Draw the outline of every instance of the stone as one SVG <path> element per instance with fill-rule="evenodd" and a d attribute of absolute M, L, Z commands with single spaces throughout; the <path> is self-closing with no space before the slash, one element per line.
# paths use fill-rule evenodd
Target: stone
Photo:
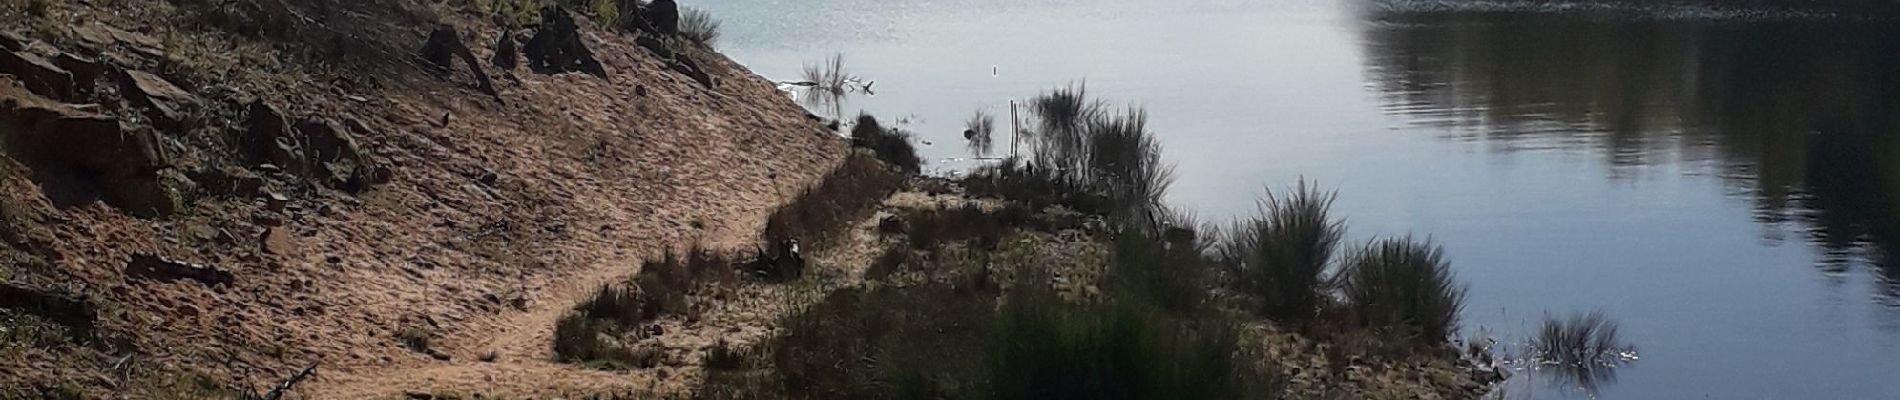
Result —
<path fill-rule="evenodd" d="M 697 82 L 702 86 L 708 89 L 716 89 L 717 83 L 717 79 L 709 74 L 699 67 L 697 63 L 685 58 L 681 58 L 672 61 L 669 65 L 669 69 L 683 74 Z"/>
<path fill-rule="evenodd" d="M 903 219 L 896 215 L 890 215 L 881 219 L 878 226 L 878 232 L 889 235 L 901 234 L 905 232 L 905 225 Z"/>
<path fill-rule="evenodd" d="M 446 77 L 452 73 L 453 60 L 459 57 L 477 79 L 478 89 L 487 94 L 499 98 L 499 93 L 489 76 L 484 72 L 470 49 L 465 45 L 456 29 L 452 25 L 440 24 L 432 31 L 418 55 L 438 75 Z"/>
<path fill-rule="evenodd" d="M 297 243 L 293 233 L 288 228 L 280 227 L 271 227 L 264 230 L 260 237 L 260 250 L 267 254 L 283 256 L 294 255 L 298 249 Z"/>
<path fill-rule="evenodd" d="M 253 164 L 266 164 L 275 166 L 292 175 L 303 175 L 306 164 L 301 140 L 294 135 L 282 111 L 274 106 L 260 100 L 252 102 L 248 107 L 248 127 L 240 142 L 246 156 Z"/>
<path fill-rule="evenodd" d="M 120 91 L 127 101 L 135 106 L 145 109 L 147 115 L 160 127 L 169 131 L 178 132 L 188 129 L 192 114 L 199 106 L 198 98 L 161 77 L 145 72 L 127 69 L 120 77 Z"/>
<path fill-rule="evenodd" d="M 490 62 L 497 68 L 506 71 L 515 69 L 519 65 L 520 50 L 519 50 L 514 37 L 512 31 L 504 29 L 498 37 L 496 47 Z"/>
<path fill-rule="evenodd" d="M 66 70 L 71 74 L 75 95 L 84 96 L 93 94 L 96 89 L 96 83 L 106 70 L 104 64 L 95 59 L 69 53 L 60 53 L 53 60 L 57 66 Z"/>
<path fill-rule="evenodd" d="M 0 281 L 0 308 L 35 315 L 66 327 L 74 337 L 91 338 L 98 316 L 98 307 L 86 297 L 66 294 L 51 290 L 43 290 L 20 286 L 15 282 Z"/>
<path fill-rule="evenodd" d="M 543 10 L 541 25 L 522 49 L 530 69 L 538 73 L 551 74 L 574 72 L 584 72 L 603 79 L 609 79 L 604 67 L 584 44 L 579 30 L 572 17 L 564 8 L 557 6 Z"/>
<path fill-rule="evenodd" d="M 14 80 L 0 80 L 0 131 L 16 132 L 7 144 L 17 158 L 36 170 L 71 171 L 90 178 L 95 184 L 71 185 L 67 182 L 45 181 L 42 186 L 70 186 L 96 192 L 106 203 L 135 216 L 150 218 L 168 215 L 180 209 L 178 193 L 167 188 L 159 174 L 168 164 L 157 146 L 158 139 L 153 131 L 141 129 L 127 129 L 114 118 L 69 107 L 31 94 Z"/>
<path fill-rule="evenodd" d="M 654 0 L 642 8 L 641 17 L 655 33 L 663 35 L 677 35 L 680 15 L 677 3 L 673 0 Z"/>
<path fill-rule="evenodd" d="M 325 119 L 306 119 L 298 122 L 296 126 L 297 132 L 306 140 L 305 159 L 309 161 L 319 179 L 324 185 L 351 193 L 359 193 L 369 186 L 369 167 L 364 160 L 353 136 L 332 121 Z"/>
<path fill-rule="evenodd" d="M 74 100 L 74 78 L 72 73 L 41 57 L 24 51 L 0 50 L 0 73 L 13 75 L 24 84 L 25 88 L 33 93 L 56 100 Z"/>
<path fill-rule="evenodd" d="M 172 260 L 148 253 L 134 253 L 128 262 L 125 271 L 128 276 L 168 282 L 183 279 L 190 279 L 209 286 L 226 286 L 235 284 L 235 275 L 228 271 L 212 266 Z"/>
<path fill-rule="evenodd" d="M 0 31 L 0 49 L 14 51 L 27 51 L 29 45 L 31 41 L 13 32 L 5 31 Z"/>
<path fill-rule="evenodd" d="M 271 211 L 280 213 L 286 211 L 289 201 L 289 199 L 283 195 L 275 192 L 267 192 L 264 197 L 266 201 L 266 208 Z"/>

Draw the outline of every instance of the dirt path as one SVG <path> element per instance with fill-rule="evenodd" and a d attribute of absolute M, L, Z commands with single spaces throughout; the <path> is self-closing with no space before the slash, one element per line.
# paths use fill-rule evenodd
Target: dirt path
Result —
<path fill-rule="evenodd" d="M 700 354 L 720 342 L 742 347 L 754 345 L 770 337 L 779 318 L 817 301 L 832 290 L 861 282 L 864 270 L 885 247 L 886 239 L 876 232 L 878 221 L 898 208 L 932 206 L 911 193 L 900 193 L 887 200 L 880 211 L 854 225 L 845 235 L 849 238 L 823 253 L 811 255 L 811 269 L 805 279 L 789 284 L 742 283 L 692 321 L 670 318 L 658 322 L 669 333 L 657 340 L 666 352 L 661 367 L 628 371 L 604 371 L 554 361 L 551 349 L 554 323 L 575 305 L 590 297 L 601 284 L 621 282 L 638 271 L 641 257 L 621 257 L 597 261 L 585 272 L 549 289 L 550 299 L 529 310 L 499 318 L 481 329 L 465 331 L 444 340 L 452 361 L 423 366 L 369 369 L 333 378 L 305 393 L 308 398 L 390 398 L 409 393 L 472 393 L 520 395 L 566 395 L 633 394 L 647 396 L 691 393 L 703 376 Z M 733 234 L 714 242 L 733 248 L 735 243 L 750 243 L 755 234 Z M 497 357 L 491 362 L 480 359 L 491 352 Z"/>

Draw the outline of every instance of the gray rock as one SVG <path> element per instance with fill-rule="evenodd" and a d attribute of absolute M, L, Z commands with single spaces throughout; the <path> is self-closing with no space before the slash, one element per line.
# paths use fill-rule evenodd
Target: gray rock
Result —
<path fill-rule="evenodd" d="M 198 108 L 199 103 L 196 97 L 161 77 L 141 71 L 126 70 L 120 78 L 120 91 L 128 102 L 145 110 L 147 115 L 161 128 L 174 132 L 181 132 L 189 128 L 192 113 Z"/>
<path fill-rule="evenodd" d="M 41 57 L 22 51 L 0 50 L 0 73 L 15 75 L 32 93 L 62 101 L 74 99 L 74 78 L 72 73 Z"/>

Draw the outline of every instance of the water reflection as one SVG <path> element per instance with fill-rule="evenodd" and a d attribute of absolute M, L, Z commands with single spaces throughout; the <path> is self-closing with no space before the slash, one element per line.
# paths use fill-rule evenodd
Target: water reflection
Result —
<path fill-rule="evenodd" d="M 1404 116 L 1413 123 L 1443 127 L 1458 139 L 1480 142 L 1497 151 L 1545 150 L 1585 152 L 1601 157 L 1616 177 L 1625 169 L 1669 164 L 1714 170 L 1754 204 L 1757 219 L 1768 225 L 1798 227 L 1808 241 L 1828 251 L 1818 267 L 1825 273 L 1842 274 L 1865 264 L 1879 283 L 1875 301 L 1900 309 L 1900 175 L 1900 49 L 1900 24 L 1873 20 L 1695 21 L 1594 17 L 1545 13 L 1367 10 L 1361 34 L 1366 56 L 1365 72 L 1387 113 Z"/>

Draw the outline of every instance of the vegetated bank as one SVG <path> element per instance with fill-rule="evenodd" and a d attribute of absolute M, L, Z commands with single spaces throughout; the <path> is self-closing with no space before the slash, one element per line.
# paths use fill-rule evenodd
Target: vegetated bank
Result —
<path fill-rule="evenodd" d="M 1482 350 L 1461 350 L 1454 341 L 1463 292 L 1437 245 L 1404 237 L 1383 238 L 1359 246 L 1341 243 L 1345 226 L 1329 212 L 1332 194 L 1304 183 L 1266 196 L 1260 214 L 1220 229 L 1160 203 L 1171 175 L 1140 109 L 1110 110 L 1078 86 L 1057 89 L 1034 100 L 1033 155 L 980 168 L 962 178 L 894 177 L 916 171 L 903 133 L 861 115 L 851 134 L 860 150 L 828 178 L 776 213 L 760 242 L 813 244 L 793 257 L 767 248 L 729 260 L 701 263 L 706 272 L 684 273 L 667 259 L 573 309 L 554 345 L 569 362 L 611 370 L 680 367 L 701 384 L 687 392 L 699 398 L 1475 398 L 1502 376 Z"/>

